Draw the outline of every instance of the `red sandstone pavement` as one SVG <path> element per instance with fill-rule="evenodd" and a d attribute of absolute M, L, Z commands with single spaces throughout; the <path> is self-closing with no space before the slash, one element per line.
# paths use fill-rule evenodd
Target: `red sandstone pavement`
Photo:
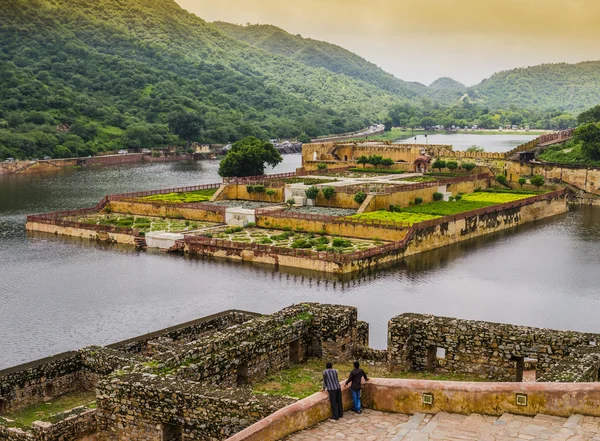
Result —
<path fill-rule="evenodd" d="M 496 417 L 473 414 L 468 416 L 441 412 L 434 416 L 422 414 L 409 415 L 386 413 L 365 409 L 363 414 L 359 415 L 349 412 L 339 421 L 326 421 L 314 427 L 297 433 L 286 438 L 287 441 L 321 441 L 325 440 L 368 441 L 382 440 L 401 441 L 457 440 L 468 441 L 496 441 L 529 440 L 538 441 L 542 440 L 557 441 L 600 441 L 600 418 L 577 415 L 566 418 L 544 415 L 530 417 L 505 414 L 500 417 Z"/>

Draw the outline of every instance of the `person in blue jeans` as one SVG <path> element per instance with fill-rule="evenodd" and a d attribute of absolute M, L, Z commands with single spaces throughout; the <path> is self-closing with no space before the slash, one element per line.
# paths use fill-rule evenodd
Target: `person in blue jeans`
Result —
<path fill-rule="evenodd" d="M 349 377 L 347 381 L 346 380 L 346 385 L 351 384 L 351 391 L 353 402 L 353 411 L 358 413 L 362 413 L 361 406 L 361 398 L 362 378 L 364 377 L 365 381 L 368 381 L 368 378 L 365 372 L 361 369 L 358 361 L 354 361 L 354 368 L 351 372 Z"/>

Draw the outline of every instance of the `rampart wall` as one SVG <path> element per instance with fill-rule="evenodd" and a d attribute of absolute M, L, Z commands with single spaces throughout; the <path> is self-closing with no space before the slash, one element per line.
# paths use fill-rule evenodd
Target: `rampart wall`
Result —
<path fill-rule="evenodd" d="M 111 201 L 109 204 L 111 211 L 117 213 L 131 214 L 143 216 L 166 217 L 220 223 L 224 222 L 225 207 L 219 207 L 223 210 L 204 209 L 202 204 L 166 204 L 161 202 L 131 201 L 122 200 L 118 201 Z"/>

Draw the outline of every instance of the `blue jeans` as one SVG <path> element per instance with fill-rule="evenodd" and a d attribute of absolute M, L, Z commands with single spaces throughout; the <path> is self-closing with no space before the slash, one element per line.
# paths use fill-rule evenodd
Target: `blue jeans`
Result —
<path fill-rule="evenodd" d="M 361 389 L 357 390 L 351 389 L 352 398 L 353 402 L 353 406 L 354 410 L 358 412 L 359 411 L 361 410 Z"/>

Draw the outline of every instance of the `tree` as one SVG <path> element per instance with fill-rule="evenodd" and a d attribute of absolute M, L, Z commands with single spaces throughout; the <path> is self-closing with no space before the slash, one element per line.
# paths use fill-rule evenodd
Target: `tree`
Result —
<path fill-rule="evenodd" d="M 466 152 L 475 153 L 481 153 L 485 152 L 485 149 L 482 147 L 476 145 L 472 145 L 466 149 Z"/>
<path fill-rule="evenodd" d="M 330 200 L 333 196 L 335 194 L 335 190 L 334 187 L 328 186 L 330 187 L 326 187 L 322 190 L 323 196 L 324 196 L 326 200 Z"/>
<path fill-rule="evenodd" d="M 298 137 L 298 142 L 305 143 L 309 143 L 312 141 L 310 137 L 305 132 Z"/>
<path fill-rule="evenodd" d="M 527 181 L 525 177 L 519 177 L 518 182 L 518 183 L 522 189 L 524 185 L 525 185 Z"/>
<path fill-rule="evenodd" d="M 380 163 L 381 165 L 387 167 L 391 167 L 393 164 L 394 166 L 394 160 L 390 158 L 383 158 Z"/>
<path fill-rule="evenodd" d="M 386 117 L 384 120 L 384 128 L 385 132 L 389 132 L 391 131 L 393 126 L 393 122 L 391 118 L 390 117 Z"/>
<path fill-rule="evenodd" d="M 577 122 L 581 125 L 592 123 L 596 123 L 600 122 L 600 105 L 597 105 L 580 114 L 577 118 Z"/>
<path fill-rule="evenodd" d="M 230 177 L 234 176 L 241 177 L 263 175 L 265 167 L 267 164 L 273 167 L 280 163 L 283 159 L 280 153 L 272 144 L 260 140 L 254 137 L 247 137 L 233 144 L 226 156 L 221 162 L 219 168 L 219 175 L 223 177 Z"/>
<path fill-rule="evenodd" d="M 589 159 L 600 159 L 600 129 L 597 124 L 589 123 L 576 129 L 573 134 L 573 139 L 576 143 L 581 144 L 581 150 Z"/>
<path fill-rule="evenodd" d="M 504 174 L 500 174 L 496 176 L 496 181 L 500 184 L 504 186 L 506 186 L 508 181 L 507 180 L 506 176 L 502 175 Z"/>
<path fill-rule="evenodd" d="M 355 195 L 354 198 L 355 202 L 359 204 L 359 205 L 363 203 L 366 198 L 366 194 L 362 191 L 359 190 Z"/>
<path fill-rule="evenodd" d="M 535 175 L 530 178 L 530 180 L 531 184 L 537 187 L 538 189 L 545 184 L 545 179 L 543 176 L 539 175 Z"/>
<path fill-rule="evenodd" d="M 369 158 L 367 156 L 363 155 L 356 160 L 357 164 L 362 165 L 363 165 L 363 169 L 369 162 Z"/>
<path fill-rule="evenodd" d="M 456 161 L 447 161 L 446 166 L 451 172 L 452 172 L 458 168 L 458 162 Z"/>
<path fill-rule="evenodd" d="M 188 147 L 191 142 L 199 137 L 204 126 L 204 120 L 200 115 L 184 111 L 180 111 L 169 114 L 168 119 L 168 125 L 170 130 L 182 139 L 186 140 Z"/>
<path fill-rule="evenodd" d="M 313 200 L 317 198 L 319 191 L 318 187 L 314 186 L 310 186 L 305 192 L 307 198 Z"/>
<path fill-rule="evenodd" d="M 461 167 L 467 171 L 469 173 L 474 169 L 476 168 L 476 164 L 475 163 L 467 162 L 463 162 L 461 165 Z"/>
<path fill-rule="evenodd" d="M 379 164 L 380 165 L 383 159 L 383 157 L 379 155 L 370 155 L 368 158 L 368 163 L 372 165 L 376 168 Z"/>
<path fill-rule="evenodd" d="M 437 169 L 441 172 L 442 168 L 446 168 L 446 162 L 440 159 L 436 159 L 436 161 L 432 164 L 432 168 Z"/>

